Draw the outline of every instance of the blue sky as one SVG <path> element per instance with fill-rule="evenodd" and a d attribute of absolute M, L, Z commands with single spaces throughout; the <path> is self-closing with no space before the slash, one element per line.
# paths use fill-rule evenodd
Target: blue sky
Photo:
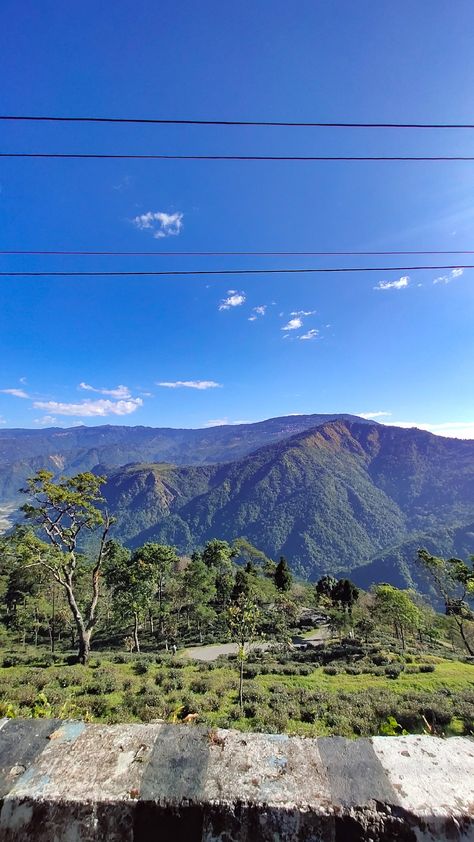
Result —
<path fill-rule="evenodd" d="M 473 360 L 474 273 L 427 271 L 341 275 L 243 276 L 235 278 L 2 278 L 0 289 L 0 415 L 4 427 L 115 423 L 194 427 L 222 421 L 248 421 L 297 412 L 349 412 L 373 414 L 381 421 L 421 425 L 440 433 L 474 437 Z M 0 30 L 1 112 L 12 113 L 301 120 L 473 122 L 473 3 L 351 2 L 213 2 L 170 4 L 118 2 L 4 2 Z M 230 250 L 312 250 L 473 249 L 474 163 L 286 163 L 5 160 L 0 162 L 0 247 L 4 249 Z M 0 150 L 292 154 L 473 154 L 474 132 L 451 132 L 1 124 Z M 0 257 L 1 270 L 122 270 L 312 266 L 317 258 L 53 257 Z M 417 258 L 366 258 L 366 266 L 418 263 Z M 353 265 L 355 258 L 325 258 L 325 265 Z"/>

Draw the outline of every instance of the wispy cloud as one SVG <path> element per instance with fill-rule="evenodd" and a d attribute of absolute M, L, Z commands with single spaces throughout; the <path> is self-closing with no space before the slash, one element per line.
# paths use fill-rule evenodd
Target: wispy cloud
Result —
<path fill-rule="evenodd" d="M 244 292 L 239 292 L 235 290 L 228 290 L 226 298 L 222 299 L 220 303 L 218 308 L 220 311 L 229 309 L 244 304 L 246 300 L 246 296 Z"/>
<path fill-rule="evenodd" d="M 52 415 L 58 415 L 84 417 L 104 417 L 110 415 L 117 415 L 119 416 L 131 414 L 144 404 L 142 398 L 129 398 L 131 399 L 114 401 L 108 399 L 86 400 L 79 403 L 66 403 L 54 401 L 37 401 L 33 402 L 33 407 L 44 411 Z"/>
<path fill-rule="evenodd" d="M 206 422 L 205 427 L 211 427 L 229 425 L 236 425 L 254 423 L 247 420 L 236 420 L 234 421 L 230 420 L 226 417 L 223 418 L 210 420 Z"/>
<path fill-rule="evenodd" d="M 84 382 L 79 383 L 79 388 L 83 390 L 90 391 L 112 397 L 118 399 L 127 398 L 131 397 L 131 393 L 128 387 L 124 385 L 119 385 L 116 387 L 111 389 L 101 388 L 97 388 Z"/>
<path fill-rule="evenodd" d="M 0 425 L 5 425 L 6 423 L 6 419 L 2 416 L 0 416 Z"/>
<path fill-rule="evenodd" d="M 161 211 L 152 212 L 148 212 L 137 216 L 131 221 L 138 229 L 150 231 L 155 239 L 161 239 L 170 236 L 176 236 L 180 234 L 183 226 L 183 212 L 176 212 L 171 214 Z"/>
<path fill-rule="evenodd" d="M 286 325 L 281 328 L 282 331 L 289 331 L 296 330 L 302 327 L 303 323 L 301 317 L 294 317 L 288 321 Z"/>
<path fill-rule="evenodd" d="M 122 179 L 118 184 L 112 185 L 113 189 L 118 191 L 122 191 L 126 189 L 130 186 L 132 182 L 132 178 L 128 175 L 125 175 Z"/>
<path fill-rule="evenodd" d="M 305 317 L 313 315 L 317 312 L 314 310 L 310 311 L 300 310 L 298 311 L 293 311 L 289 314 L 292 316 L 301 317 Z"/>
<path fill-rule="evenodd" d="M 401 276 L 398 280 L 392 281 L 381 281 L 373 288 L 376 290 L 388 290 L 393 289 L 398 290 L 406 288 L 409 286 L 409 276 Z"/>
<path fill-rule="evenodd" d="M 36 419 L 35 418 L 34 424 L 35 423 L 41 426 L 52 426 L 56 423 L 57 419 L 53 416 L 49 415 L 46 415 L 40 418 Z"/>
<path fill-rule="evenodd" d="M 359 412 L 353 413 L 360 417 L 368 420 L 377 418 L 382 417 L 391 416 L 392 413 L 387 411 L 374 411 L 370 412 Z"/>
<path fill-rule="evenodd" d="M 451 272 L 447 275 L 439 276 L 433 280 L 433 284 L 437 284 L 442 283 L 447 284 L 459 277 L 463 275 L 464 271 L 462 268 L 456 268 L 451 270 Z"/>
<path fill-rule="evenodd" d="M 402 421 L 390 421 L 390 425 L 405 428 L 415 428 L 430 432 L 436 435 L 445 437 L 465 439 L 474 439 L 474 421 L 453 421 L 438 423 L 424 423 L 412 421 L 408 422 Z"/>
<path fill-rule="evenodd" d="M 186 381 L 166 381 L 158 382 L 155 384 L 161 387 L 174 389 L 179 388 L 187 388 L 199 390 L 205 390 L 215 388 L 221 388 L 222 384 L 212 380 L 190 380 Z"/>
<path fill-rule="evenodd" d="M 319 335 L 319 330 L 317 329 L 311 329 L 306 332 L 306 333 L 299 336 L 298 338 L 301 340 L 312 340 L 316 339 Z"/>
<path fill-rule="evenodd" d="M 258 319 L 259 317 L 263 317 L 266 313 L 267 305 L 261 305 L 257 306 L 252 309 L 252 313 L 248 320 L 250 321 L 254 321 Z"/>
<path fill-rule="evenodd" d="M 5 389 L 0 389 L 0 393 L 23 399 L 29 399 L 29 396 L 24 390 L 16 388 L 9 388 Z"/>

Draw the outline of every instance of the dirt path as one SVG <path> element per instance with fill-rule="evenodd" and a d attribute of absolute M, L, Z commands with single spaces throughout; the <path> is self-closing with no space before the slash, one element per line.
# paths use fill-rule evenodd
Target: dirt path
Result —
<path fill-rule="evenodd" d="M 190 647 L 182 651 L 180 654 L 185 657 L 207 662 L 215 660 L 222 655 L 237 654 L 237 644 L 233 643 L 223 643 L 204 646 L 200 646 Z M 297 636 L 292 639 L 293 645 L 297 648 L 305 644 L 319 643 L 327 638 L 329 633 L 327 626 L 323 626 L 305 637 L 301 637 Z M 257 643 L 252 645 L 252 649 L 266 650 L 271 646 L 270 642 Z"/>

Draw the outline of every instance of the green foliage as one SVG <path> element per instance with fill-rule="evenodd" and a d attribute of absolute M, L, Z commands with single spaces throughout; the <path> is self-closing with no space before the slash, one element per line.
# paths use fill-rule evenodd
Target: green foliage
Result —
<path fill-rule="evenodd" d="M 291 589 L 292 581 L 292 576 L 285 558 L 281 556 L 275 570 L 274 578 L 275 586 L 279 591 L 286 592 Z"/>

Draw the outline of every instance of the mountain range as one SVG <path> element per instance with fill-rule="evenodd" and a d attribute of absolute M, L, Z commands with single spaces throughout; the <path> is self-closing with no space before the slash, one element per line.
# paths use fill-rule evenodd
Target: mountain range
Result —
<path fill-rule="evenodd" d="M 39 467 L 50 467 L 57 474 L 89 469 L 109 476 L 104 492 L 108 505 L 117 517 L 116 535 L 133 547 L 150 540 L 174 544 L 185 554 L 214 536 L 231 540 L 242 535 L 274 559 L 284 553 L 296 573 L 314 579 L 323 573 L 348 574 L 363 587 L 380 580 L 426 589 L 414 563 L 417 548 L 422 545 L 433 552 L 466 556 L 474 552 L 474 441 L 441 438 L 417 429 L 403 429 L 379 424 L 348 415 L 287 416 L 254 424 L 210 428 L 203 430 L 181 430 L 110 426 L 61 430 L 5 430 L 0 432 L 0 503 L 12 502 L 23 479 Z"/>

